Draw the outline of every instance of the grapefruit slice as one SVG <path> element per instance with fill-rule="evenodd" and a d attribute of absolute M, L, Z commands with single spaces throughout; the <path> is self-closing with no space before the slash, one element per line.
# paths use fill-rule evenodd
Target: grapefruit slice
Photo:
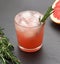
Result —
<path fill-rule="evenodd" d="M 55 0 L 55 1 L 52 6 L 52 7 L 54 10 L 52 14 L 51 13 L 50 17 L 52 20 L 54 22 L 58 24 L 60 24 L 60 0 Z"/>

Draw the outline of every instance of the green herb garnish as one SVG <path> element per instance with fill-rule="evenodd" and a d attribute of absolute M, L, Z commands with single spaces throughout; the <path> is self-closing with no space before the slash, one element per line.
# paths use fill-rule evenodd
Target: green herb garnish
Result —
<path fill-rule="evenodd" d="M 12 50 L 13 52 L 14 48 L 13 46 L 9 41 L 9 40 L 4 34 L 2 30 L 4 30 L 0 28 L 0 64 L 9 64 L 10 61 L 11 63 L 12 64 L 22 64 L 20 62 L 13 53 Z"/>
<path fill-rule="evenodd" d="M 46 19 L 52 14 L 53 10 L 52 6 L 50 6 L 41 20 L 40 19 L 39 17 L 39 21 L 41 22 L 45 22 Z"/>

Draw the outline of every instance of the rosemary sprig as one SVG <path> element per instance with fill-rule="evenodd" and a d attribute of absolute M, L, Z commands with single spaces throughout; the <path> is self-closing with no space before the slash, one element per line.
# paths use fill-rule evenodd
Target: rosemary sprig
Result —
<path fill-rule="evenodd" d="M 52 6 L 51 6 L 49 7 L 48 8 L 48 9 L 41 20 L 40 19 L 39 17 L 39 20 L 40 22 L 45 22 L 46 19 L 52 14 L 53 10 Z"/>
<path fill-rule="evenodd" d="M 2 30 L 4 29 L 1 29 L 1 26 L 0 28 L 0 64 L 9 64 L 9 62 L 11 62 L 13 64 L 22 64 L 20 62 L 13 53 L 12 50 L 13 52 L 14 48 L 13 46 L 9 41 L 9 40 L 4 34 Z M 9 61 L 9 60 L 10 60 L 10 61 Z"/>

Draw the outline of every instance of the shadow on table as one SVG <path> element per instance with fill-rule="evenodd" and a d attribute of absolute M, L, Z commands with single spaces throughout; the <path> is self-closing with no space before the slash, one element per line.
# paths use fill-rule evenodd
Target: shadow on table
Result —
<path fill-rule="evenodd" d="M 52 21 L 51 20 L 50 24 L 53 29 L 59 32 L 60 32 L 60 24 L 57 24 Z"/>
<path fill-rule="evenodd" d="M 39 64 L 39 63 L 44 61 L 44 57 L 46 54 L 43 48 L 43 46 L 39 51 L 31 53 L 24 52 L 20 50 L 19 49 L 18 47 L 18 51 L 20 55 L 20 60 L 21 60 L 23 64 Z"/>

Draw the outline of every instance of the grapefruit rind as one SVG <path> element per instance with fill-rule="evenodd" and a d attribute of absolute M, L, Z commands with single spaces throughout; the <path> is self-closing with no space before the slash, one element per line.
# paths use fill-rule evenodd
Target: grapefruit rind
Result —
<path fill-rule="evenodd" d="M 60 24 L 60 20 L 54 17 L 53 14 L 53 12 L 50 16 L 51 20 L 56 23 L 59 24 Z M 53 3 L 52 7 L 54 10 L 55 4 L 60 0 L 57 0 Z"/>
<path fill-rule="evenodd" d="M 60 0 L 55 0 L 55 1 L 52 6 L 52 8 L 54 8 L 56 3 Z"/>
<path fill-rule="evenodd" d="M 59 20 L 52 15 L 54 14 L 51 14 L 50 17 L 53 22 L 60 24 L 60 20 Z"/>

